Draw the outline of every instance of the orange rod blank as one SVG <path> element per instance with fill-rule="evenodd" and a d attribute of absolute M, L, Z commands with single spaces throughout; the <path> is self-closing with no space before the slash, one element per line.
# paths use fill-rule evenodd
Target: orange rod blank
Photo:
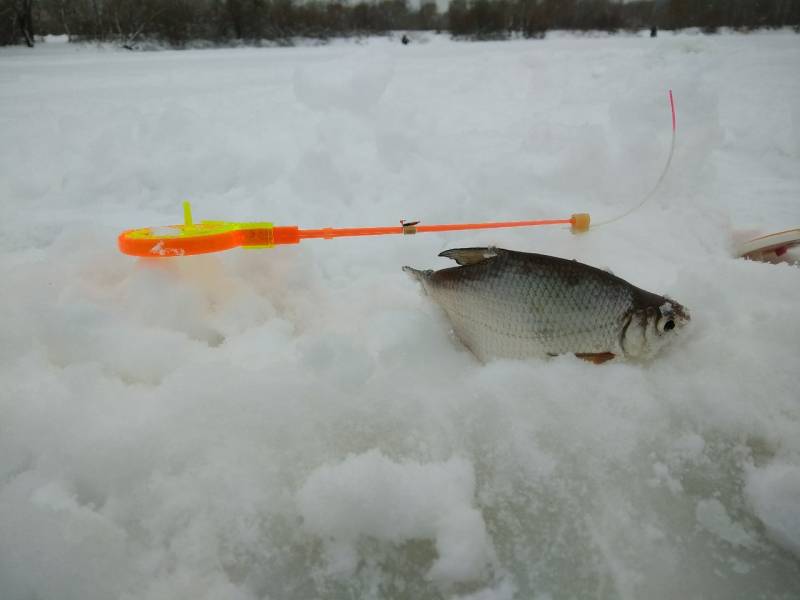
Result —
<path fill-rule="evenodd" d="M 349 237 L 436 232 L 518 227 L 561 224 L 573 224 L 573 218 L 567 219 L 537 220 L 481 223 L 449 224 L 439 224 L 429 225 L 411 224 L 389 227 L 335 228 L 309 229 L 298 229 L 299 239 L 311 239 L 316 238 L 331 239 L 339 237 Z"/>

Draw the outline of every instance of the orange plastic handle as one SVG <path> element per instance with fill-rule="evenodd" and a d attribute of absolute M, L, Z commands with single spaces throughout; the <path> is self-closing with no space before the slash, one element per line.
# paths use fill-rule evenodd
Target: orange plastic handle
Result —
<path fill-rule="evenodd" d="M 118 248 L 125 254 L 147 258 L 184 256 L 225 251 L 239 246 L 257 248 L 266 248 L 282 244 L 297 244 L 300 240 L 298 226 L 281 226 L 245 229 L 234 229 L 221 232 L 186 236 L 180 235 L 163 237 L 155 239 L 151 236 L 138 238 L 135 234 L 142 230 L 126 230 L 118 238 Z"/>

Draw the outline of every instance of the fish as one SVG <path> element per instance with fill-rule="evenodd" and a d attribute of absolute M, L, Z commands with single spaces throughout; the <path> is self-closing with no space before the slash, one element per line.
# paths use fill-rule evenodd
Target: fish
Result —
<path fill-rule="evenodd" d="M 591 362 L 600 363 L 612 360 L 650 360 L 690 322 L 689 310 L 673 299 L 644 290 L 607 271 L 572 260 L 548 255 L 522 252 L 493 247 L 447 249 L 439 255 L 456 261 L 459 266 L 437 270 L 421 270 L 406 266 L 402 269 L 419 281 L 427 294 L 441 306 L 452 324 L 454 333 L 475 356 L 484 363 L 497 358 L 522 359 L 572 354 Z"/>

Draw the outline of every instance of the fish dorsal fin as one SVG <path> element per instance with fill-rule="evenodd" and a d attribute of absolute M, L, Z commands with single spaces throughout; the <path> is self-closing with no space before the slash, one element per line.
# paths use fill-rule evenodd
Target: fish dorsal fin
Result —
<path fill-rule="evenodd" d="M 464 248 L 452 249 L 441 252 L 438 256 L 449 258 L 457 262 L 459 265 L 464 266 L 475 264 L 497 256 L 499 250 L 495 247 L 477 247 L 475 248 Z"/>

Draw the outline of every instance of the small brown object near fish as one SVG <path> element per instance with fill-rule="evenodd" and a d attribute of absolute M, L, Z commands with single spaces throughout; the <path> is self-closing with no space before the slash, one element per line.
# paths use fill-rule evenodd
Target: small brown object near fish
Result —
<path fill-rule="evenodd" d="M 648 359 L 669 343 L 690 320 L 689 313 L 682 305 L 667 297 L 645 291 L 606 271 L 571 260 L 550 256 L 489 247 L 446 250 L 439 255 L 455 260 L 461 266 L 438 270 L 419 270 L 409 267 L 402 268 L 421 282 L 424 289 L 444 310 L 452 323 L 455 334 L 482 362 L 497 358 L 527 358 L 572 354 L 597 364 L 613 359 Z"/>

